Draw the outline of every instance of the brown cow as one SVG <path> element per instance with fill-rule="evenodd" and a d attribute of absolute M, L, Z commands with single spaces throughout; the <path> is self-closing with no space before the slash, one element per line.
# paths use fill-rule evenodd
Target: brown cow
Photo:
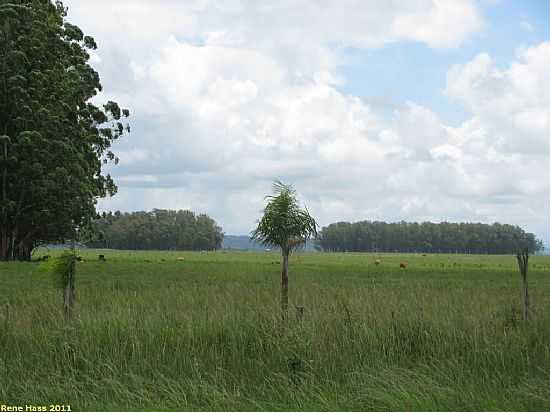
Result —
<path fill-rule="evenodd" d="M 402 269 L 406 269 L 406 267 L 407 267 L 405 263 L 400 263 L 400 268 Z"/>

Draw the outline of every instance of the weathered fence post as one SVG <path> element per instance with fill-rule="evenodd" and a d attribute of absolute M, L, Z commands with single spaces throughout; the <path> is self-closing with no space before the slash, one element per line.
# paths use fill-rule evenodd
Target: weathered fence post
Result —
<path fill-rule="evenodd" d="M 67 269 L 66 277 L 66 281 L 64 287 L 64 310 L 65 320 L 68 321 L 73 317 L 73 311 L 75 299 L 75 275 L 76 257 L 72 255 L 72 258 Z"/>
<path fill-rule="evenodd" d="M 528 288 L 528 284 L 527 277 L 528 267 L 529 253 L 527 247 L 521 251 L 517 253 L 517 258 L 518 264 L 522 278 L 523 284 L 523 315 L 524 321 L 528 321 L 530 317 L 530 308 Z"/>
<path fill-rule="evenodd" d="M 296 311 L 297 311 L 296 316 L 298 321 L 300 322 L 304 320 L 305 307 L 300 305 L 295 305 Z"/>

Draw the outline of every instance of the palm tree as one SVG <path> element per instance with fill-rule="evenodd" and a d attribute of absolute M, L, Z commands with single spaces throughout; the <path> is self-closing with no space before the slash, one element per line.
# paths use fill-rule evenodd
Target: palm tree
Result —
<path fill-rule="evenodd" d="M 288 310 L 288 265 L 290 252 L 295 249 L 317 234 L 317 224 L 306 208 L 301 209 L 296 196 L 296 192 L 291 185 L 286 185 L 276 180 L 273 184 L 273 195 L 266 197 L 267 204 L 264 210 L 264 214 L 257 227 L 251 234 L 251 238 L 266 246 L 271 247 L 280 246 L 282 257 L 281 308 L 283 321 L 287 318 Z"/>

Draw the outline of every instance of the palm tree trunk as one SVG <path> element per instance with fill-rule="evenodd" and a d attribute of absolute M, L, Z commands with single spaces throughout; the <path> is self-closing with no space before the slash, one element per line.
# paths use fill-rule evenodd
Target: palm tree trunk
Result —
<path fill-rule="evenodd" d="M 288 317 L 288 267 L 289 255 L 290 251 L 286 248 L 282 248 L 282 268 L 281 291 L 281 315 L 283 320 L 286 320 Z"/>

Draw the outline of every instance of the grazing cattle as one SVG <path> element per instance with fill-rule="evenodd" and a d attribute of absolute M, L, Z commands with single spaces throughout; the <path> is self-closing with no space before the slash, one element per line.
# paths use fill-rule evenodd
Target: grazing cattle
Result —
<path fill-rule="evenodd" d="M 42 256 L 41 260 L 44 261 L 48 261 L 51 256 L 49 255 L 45 255 L 43 256 Z"/>
<path fill-rule="evenodd" d="M 149 259 L 144 259 L 144 262 L 147 263 L 151 263 L 151 260 Z"/>
<path fill-rule="evenodd" d="M 99 255 L 98 258 L 100 261 L 106 261 L 105 255 Z"/>
<path fill-rule="evenodd" d="M 374 263 L 376 264 L 374 265 L 378 265 L 377 266 L 381 264 L 381 260 L 380 259 L 376 259 Z"/>
<path fill-rule="evenodd" d="M 407 267 L 405 263 L 400 263 L 400 268 L 402 269 L 406 269 L 406 267 Z"/>
<path fill-rule="evenodd" d="M 293 237 L 295 238 L 289 239 L 288 244 L 288 246 L 292 248 L 305 244 L 305 239 L 297 237 Z"/>
<path fill-rule="evenodd" d="M 84 259 L 80 256 L 77 256 L 76 259 L 77 261 L 82 262 L 83 260 Z"/>
<path fill-rule="evenodd" d="M 183 257 L 178 257 L 177 260 L 179 261 L 183 261 L 186 259 Z"/>

